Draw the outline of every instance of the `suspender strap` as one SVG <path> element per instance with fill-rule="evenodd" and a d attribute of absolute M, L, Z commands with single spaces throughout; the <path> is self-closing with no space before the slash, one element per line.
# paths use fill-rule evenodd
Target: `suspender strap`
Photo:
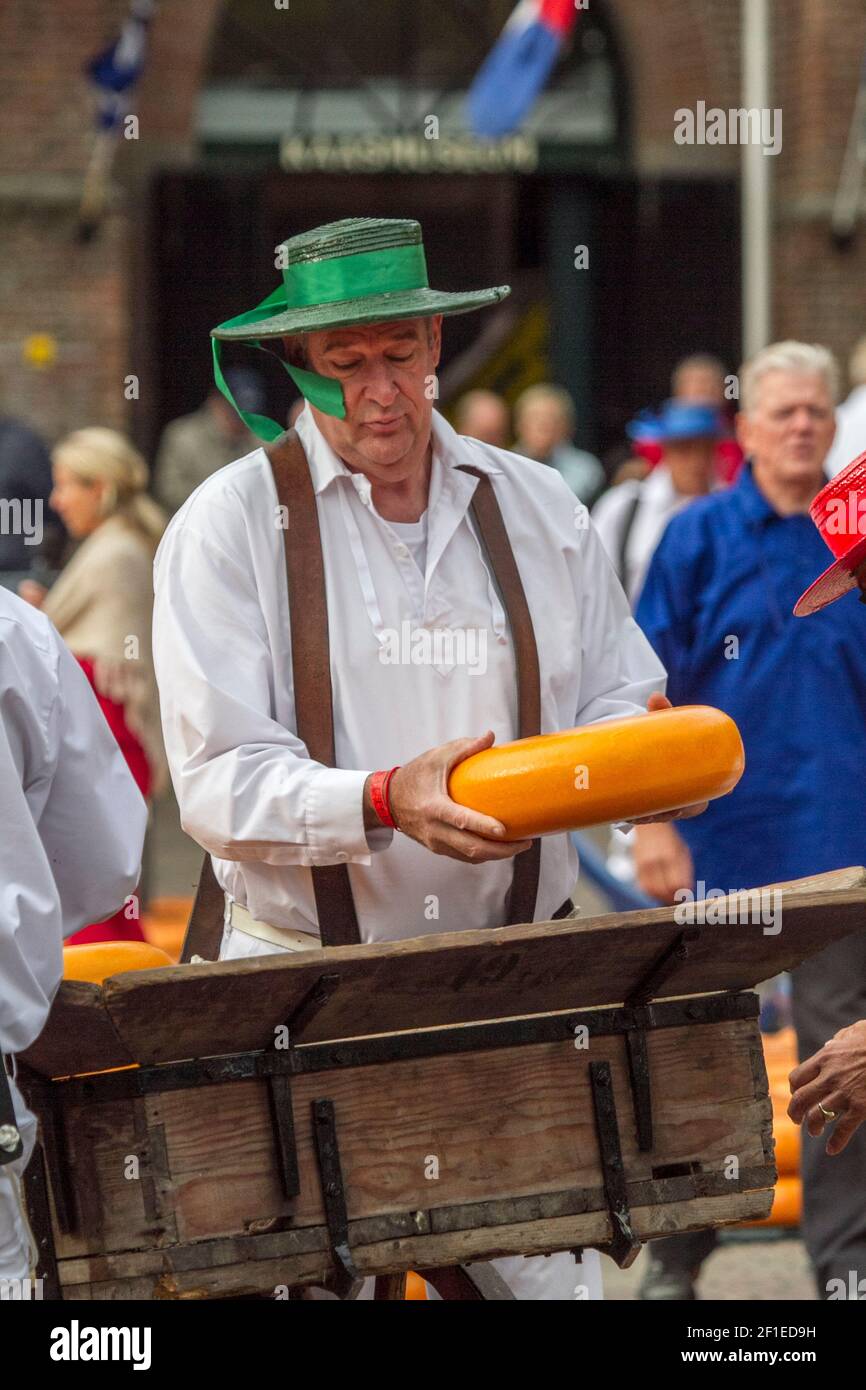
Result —
<path fill-rule="evenodd" d="M 479 480 L 471 502 L 472 511 L 508 617 L 515 649 L 518 687 L 518 737 L 523 738 L 540 733 L 541 711 L 539 661 L 531 616 L 519 572 L 492 483 L 488 476 L 467 465 L 460 465 L 461 470 L 471 474 Z M 528 849 L 516 857 L 506 925 L 533 922 L 539 877 L 541 842 L 537 837 Z"/>
<path fill-rule="evenodd" d="M 335 750 L 326 583 L 315 492 L 306 456 L 294 429 L 266 450 L 271 462 L 278 500 L 290 522 L 284 531 L 286 567 L 291 628 L 292 670 L 297 732 L 312 759 L 328 767 L 335 767 Z M 347 865 L 339 864 L 311 869 L 321 939 L 326 946 L 349 945 L 361 942 Z"/>
<path fill-rule="evenodd" d="M 206 960 L 218 959 L 224 920 L 225 896 L 215 877 L 210 854 L 204 853 L 198 885 L 185 936 L 180 958 L 180 963 L 188 963 L 194 954 Z"/>
<path fill-rule="evenodd" d="M 332 696 L 326 586 L 316 499 L 305 453 L 296 432 L 291 431 L 266 449 L 272 468 L 278 501 L 290 523 L 284 528 L 286 569 L 291 629 L 292 668 L 297 732 L 312 759 L 332 768 L 335 764 Z M 347 865 L 313 866 L 312 879 L 321 939 L 328 946 L 360 943 L 360 936 Z M 205 854 L 198 888 L 180 960 L 188 961 L 194 953 L 211 960 L 218 956 L 223 924 L 224 896 L 216 880 L 209 854 Z"/>
<path fill-rule="evenodd" d="M 639 489 L 626 508 L 619 539 L 617 572 L 622 587 L 626 589 L 627 573 L 627 554 L 629 542 L 636 520 L 641 500 L 641 494 Z"/>

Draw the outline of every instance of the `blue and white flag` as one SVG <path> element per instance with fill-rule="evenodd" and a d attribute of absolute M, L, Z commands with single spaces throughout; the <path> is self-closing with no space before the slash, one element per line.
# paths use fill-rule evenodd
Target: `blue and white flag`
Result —
<path fill-rule="evenodd" d="M 128 95 L 142 73 L 146 56 L 148 26 L 156 8 L 156 0 L 132 0 L 129 16 L 117 40 L 90 62 L 85 69 L 99 92 L 98 127 L 109 132 L 115 130 L 129 110 Z"/>
<path fill-rule="evenodd" d="M 543 89 L 577 17 L 578 7 L 577 0 L 520 0 L 470 88 L 467 103 L 469 124 L 474 134 L 487 138 L 499 138 L 517 129 Z"/>

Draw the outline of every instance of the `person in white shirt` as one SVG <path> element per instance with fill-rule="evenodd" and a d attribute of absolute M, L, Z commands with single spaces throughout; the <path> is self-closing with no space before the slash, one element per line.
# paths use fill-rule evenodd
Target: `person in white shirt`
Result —
<path fill-rule="evenodd" d="M 607 491 L 596 504 L 591 515 L 607 553 L 634 608 L 653 555 L 669 520 L 695 497 L 710 492 L 715 477 L 714 450 L 720 430 L 718 412 L 708 405 L 669 400 L 656 417 L 648 412 L 634 421 L 627 431 L 632 439 L 650 440 L 663 446 L 662 461 L 642 480 L 628 480 Z"/>
<path fill-rule="evenodd" d="M 846 399 L 836 408 L 836 432 L 833 443 L 825 461 L 824 471 L 831 479 L 866 450 L 866 337 L 862 337 L 857 343 L 849 359 L 849 372 L 852 388 Z"/>
<path fill-rule="evenodd" d="M 28 1048 L 41 1033 L 62 975 L 62 940 L 89 922 L 102 920 L 116 910 L 137 885 L 147 811 L 81 668 L 45 616 L 0 587 L 0 973 L 0 1053 L 9 1057 Z M 33 1260 L 19 1184 L 36 1143 L 36 1122 L 12 1076 L 8 1079 L 16 1122 L 0 1133 L 4 1154 L 23 1149 L 12 1162 L 0 1162 L 0 1296 L 20 1297 L 20 1282 L 29 1278 Z"/>
<path fill-rule="evenodd" d="M 173 519 L 156 557 L 154 647 L 167 751 L 184 828 L 209 851 L 227 902 L 221 960 L 319 944 L 310 867 L 347 864 L 361 939 L 366 942 L 502 925 L 516 856 L 527 844 L 504 842 L 501 824 L 451 802 L 446 791 L 449 768 L 475 751 L 517 736 L 515 643 L 469 508 L 480 479 L 460 470 L 465 463 L 490 479 L 516 556 L 540 656 L 541 729 L 554 730 L 663 705 L 664 671 L 637 627 L 587 514 L 555 471 L 500 449 L 460 437 L 432 407 L 443 315 L 496 301 L 507 289 L 452 296 L 427 289 L 418 223 L 367 219 L 322 227 L 284 243 L 285 293 L 214 332 L 221 337 L 286 338 L 288 369 L 309 402 L 295 424 L 310 469 L 322 542 L 330 639 L 336 766 L 313 762 L 296 732 L 283 533 L 270 459 L 260 449 L 211 476 Z M 599 1295 L 598 1256 L 592 1251 L 578 1267 L 570 1255 L 496 1261 L 518 1297 L 571 1298 L 582 1283 Z M 535 919 L 549 920 L 574 886 L 578 865 L 567 835 L 542 841 Z M 385 806 L 374 781 L 394 765 Z M 436 631 L 464 639 L 435 647 Z M 401 289 L 387 292 L 392 273 Z"/>

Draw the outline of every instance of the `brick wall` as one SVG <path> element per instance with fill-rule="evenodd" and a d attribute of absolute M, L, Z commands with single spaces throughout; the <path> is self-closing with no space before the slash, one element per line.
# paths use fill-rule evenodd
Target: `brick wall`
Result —
<path fill-rule="evenodd" d="M 97 243 L 84 247 L 74 241 L 75 215 L 92 129 L 92 99 L 82 74 L 83 62 L 115 35 L 128 4 L 121 0 L 7 0 L 0 7 L 0 405 L 36 423 L 50 439 L 85 422 L 135 425 L 135 411 L 123 399 L 123 378 L 130 370 L 144 373 L 157 347 L 148 323 L 146 210 L 148 181 L 154 168 L 195 158 L 193 135 L 195 102 L 221 0 L 162 0 L 153 30 L 148 71 L 139 95 L 141 140 L 121 143 L 115 172 L 116 200 Z M 866 33 L 866 9 L 860 0 L 774 0 L 774 103 L 783 109 L 784 150 L 773 162 L 777 222 L 774 242 L 775 334 L 826 341 L 844 356 L 866 327 L 866 224 L 849 252 L 840 252 L 829 241 L 829 212 L 839 174 Z M 741 154 L 735 147 L 679 147 L 673 141 L 674 111 L 702 100 L 725 108 L 740 104 L 739 7 L 735 0 L 606 0 L 618 33 L 630 87 L 635 165 L 639 172 L 737 171 Z M 39 369 L 24 361 L 23 342 L 33 332 L 52 333 L 60 345 L 55 365 Z"/>

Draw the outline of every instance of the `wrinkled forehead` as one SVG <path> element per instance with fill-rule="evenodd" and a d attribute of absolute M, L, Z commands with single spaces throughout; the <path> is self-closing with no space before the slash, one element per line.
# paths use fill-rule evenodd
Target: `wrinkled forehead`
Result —
<path fill-rule="evenodd" d="M 380 347 L 384 344 L 400 342 L 415 342 L 425 338 L 427 319 L 417 318 L 353 327 L 327 329 L 309 334 L 308 343 L 314 348 L 323 352 L 349 347 Z"/>

